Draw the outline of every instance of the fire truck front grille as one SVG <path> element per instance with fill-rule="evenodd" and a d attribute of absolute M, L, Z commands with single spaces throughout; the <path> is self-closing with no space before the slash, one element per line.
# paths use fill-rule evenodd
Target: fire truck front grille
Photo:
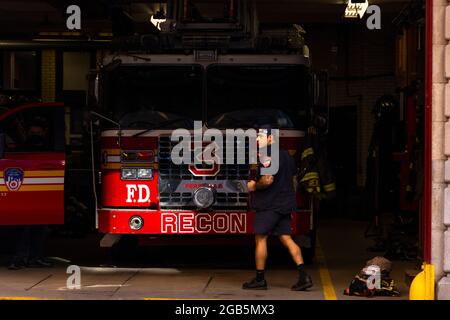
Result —
<path fill-rule="evenodd" d="M 222 164 L 217 175 L 213 176 L 194 176 L 189 170 L 187 164 L 175 165 L 171 159 L 171 153 L 172 149 L 177 143 L 171 141 L 170 136 L 161 136 L 159 139 L 158 162 L 160 193 L 160 206 L 163 208 L 176 207 L 191 208 L 195 207 L 192 201 L 193 193 L 196 189 L 188 190 L 182 187 L 182 191 L 178 190 L 174 192 L 174 186 L 178 187 L 182 184 L 226 184 L 227 186 L 223 189 L 217 189 L 216 198 L 216 202 L 212 207 L 217 209 L 231 207 L 247 207 L 248 201 L 248 194 L 245 192 L 240 192 L 242 187 L 242 183 L 247 181 L 250 173 L 250 167 L 248 163 L 248 143 L 242 146 L 235 146 L 235 152 L 239 155 L 239 148 L 245 148 L 241 152 L 247 159 L 246 164 Z M 166 186 L 170 183 L 170 187 L 162 187 L 162 185 Z M 226 145 L 223 154 L 226 155 Z M 234 191 L 229 193 L 230 188 Z M 228 190 L 228 192 L 221 192 L 224 190 Z"/>
<path fill-rule="evenodd" d="M 185 192 L 181 193 L 177 192 L 169 193 L 171 192 L 164 192 L 160 194 L 160 206 L 163 208 L 178 207 L 182 207 L 188 209 L 194 208 L 195 206 L 192 201 L 193 193 L 189 192 Z M 218 209 L 230 207 L 246 207 L 248 202 L 248 193 L 232 193 L 218 192 L 216 195 L 216 202 L 212 208 L 214 209 Z"/>

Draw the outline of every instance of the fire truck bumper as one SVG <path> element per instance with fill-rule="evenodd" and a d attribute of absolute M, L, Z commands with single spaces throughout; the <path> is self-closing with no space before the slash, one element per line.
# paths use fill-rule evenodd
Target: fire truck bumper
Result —
<path fill-rule="evenodd" d="M 253 234 L 253 224 L 255 213 L 251 211 L 247 212 L 207 212 L 164 210 L 147 210 L 103 208 L 98 210 L 98 228 L 101 233 L 110 234 L 152 234 L 156 235 L 169 234 Z M 292 217 L 291 230 L 293 235 L 305 235 L 309 234 L 312 227 L 312 218 L 311 211 L 307 210 L 301 210 L 292 212 Z"/>

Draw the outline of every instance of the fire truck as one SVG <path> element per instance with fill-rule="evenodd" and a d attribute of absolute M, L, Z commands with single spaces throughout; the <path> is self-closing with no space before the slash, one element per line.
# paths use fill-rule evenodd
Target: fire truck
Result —
<path fill-rule="evenodd" d="M 64 224 L 64 187 L 66 160 L 64 133 L 64 105 L 60 103 L 29 102 L 13 108 L 0 108 L 0 226 L 11 225 Z"/>
<path fill-rule="evenodd" d="M 219 10 L 203 7 L 201 1 L 168 1 L 166 19 L 154 34 L 123 37 L 116 44 L 116 51 L 104 59 L 102 68 L 97 73 L 91 87 L 97 109 L 93 114 L 100 119 L 100 170 L 97 181 L 97 228 L 104 235 L 101 246 L 111 246 L 123 235 L 135 235 L 143 243 L 159 240 L 166 241 L 177 239 L 184 243 L 201 242 L 212 243 L 218 238 L 230 243 L 237 238 L 251 238 L 254 215 L 250 205 L 251 194 L 247 188 L 247 182 L 257 168 L 251 164 L 175 164 L 170 157 L 175 143 L 171 137 L 173 130 L 183 128 L 193 133 L 194 121 L 201 121 L 203 131 L 212 128 L 221 130 L 242 128 L 247 129 L 265 122 L 280 130 L 280 146 L 292 155 L 300 166 L 306 128 L 312 116 L 315 96 L 308 47 L 304 44 L 303 29 L 297 25 L 274 29 L 265 29 L 259 26 L 255 6 L 250 2 L 233 0 L 220 2 Z M 316 203 L 309 195 L 298 191 L 297 196 L 297 207 L 292 213 L 292 234 L 310 256 L 314 250 L 315 220 Z M 225 148 L 244 148 L 248 155 L 248 143 Z"/>

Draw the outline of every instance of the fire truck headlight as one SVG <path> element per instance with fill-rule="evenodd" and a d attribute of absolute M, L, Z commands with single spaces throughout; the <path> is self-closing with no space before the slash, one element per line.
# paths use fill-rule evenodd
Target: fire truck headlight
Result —
<path fill-rule="evenodd" d="M 142 217 L 138 216 L 132 216 L 129 221 L 129 225 L 132 230 L 140 230 L 143 226 L 144 222 Z"/>
<path fill-rule="evenodd" d="M 121 179 L 124 180 L 128 180 L 137 179 L 137 169 L 135 168 L 122 168 L 121 171 Z"/>
<path fill-rule="evenodd" d="M 144 168 L 139 168 L 137 174 L 138 179 L 152 179 L 153 177 L 153 171 L 152 169 Z"/>
<path fill-rule="evenodd" d="M 203 187 L 198 189 L 194 192 L 193 199 L 194 204 L 199 208 L 203 208 L 201 209 L 207 208 L 213 205 L 215 201 L 215 193 L 213 189 L 211 188 Z"/>

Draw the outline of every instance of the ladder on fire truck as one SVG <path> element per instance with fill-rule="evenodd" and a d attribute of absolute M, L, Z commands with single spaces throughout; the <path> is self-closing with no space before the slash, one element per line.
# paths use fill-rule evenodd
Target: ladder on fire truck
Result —
<path fill-rule="evenodd" d="M 123 20 L 124 15 L 119 15 L 116 21 L 113 20 L 113 33 L 120 35 L 113 40 L 114 47 L 120 51 L 128 52 L 165 53 L 177 51 L 188 53 L 197 50 L 216 50 L 222 53 L 230 52 L 281 53 L 290 52 L 309 56 L 309 49 L 305 44 L 304 37 L 305 31 L 300 25 L 294 24 L 286 27 L 270 28 L 261 26 L 258 19 L 257 7 L 254 1 L 239 0 L 206 1 L 184 0 L 168 0 L 166 6 L 167 13 L 161 7 L 157 14 L 160 22 L 154 28 L 153 32 L 149 34 L 134 34 L 133 30 L 118 29 L 125 24 Z M 215 5 L 215 9 L 219 8 L 221 13 L 218 17 L 217 9 L 212 17 L 209 11 L 205 15 L 197 6 L 203 2 Z"/>

